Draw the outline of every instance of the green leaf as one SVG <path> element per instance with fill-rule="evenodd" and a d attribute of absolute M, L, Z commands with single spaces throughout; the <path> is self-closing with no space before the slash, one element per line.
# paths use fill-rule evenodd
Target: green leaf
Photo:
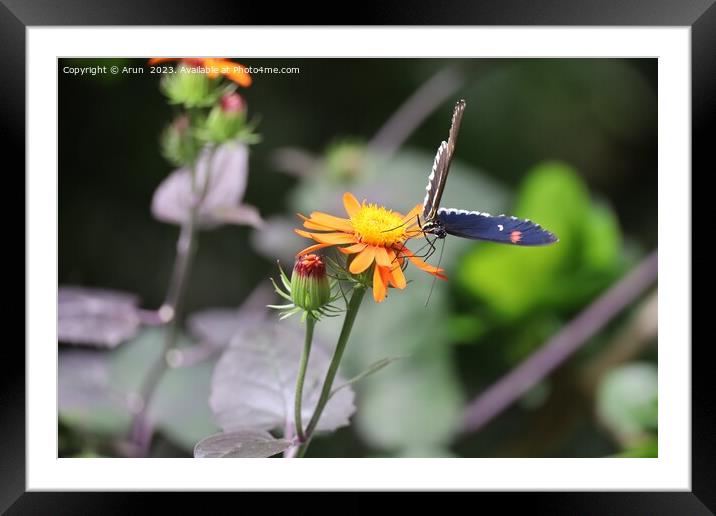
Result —
<path fill-rule="evenodd" d="M 458 279 L 460 286 L 469 296 L 486 304 L 498 315 L 507 320 L 518 318 L 538 309 L 551 308 L 569 308 L 590 298 L 613 279 L 615 271 L 619 265 L 621 246 L 619 231 L 614 215 L 606 206 L 592 205 L 585 185 L 574 170 L 565 164 L 550 162 L 538 166 L 529 173 L 521 189 L 514 212 L 516 216 L 533 220 L 556 234 L 560 240 L 555 244 L 544 247 L 522 247 L 485 243 L 475 245 L 465 257 L 459 268 Z"/>
<path fill-rule="evenodd" d="M 361 399 L 361 410 L 357 412 L 356 424 L 361 436 L 371 445 L 393 450 L 398 453 L 407 449 L 439 448 L 452 440 L 459 424 L 463 401 L 450 358 L 450 353 L 436 352 L 414 360 L 402 367 L 393 369 L 390 374 L 374 376 L 370 383 L 362 384 Z"/>
<path fill-rule="evenodd" d="M 613 211 L 603 204 L 594 204 L 588 215 L 588 219 L 585 223 L 584 228 L 582 254 L 582 262 L 586 268 L 594 270 L 607 270 L 620 260 L 621 243 L 621 235 L 617 220 Z"/>
<path fill-rule="evenodd" d="M 634 362 L 616 368 L 608 372 L 598 387 L 597 398 L 597 414 L 601 421 L 623 442 L 636 442 L 646 434 L 656 429 L 658 420 L 658 391 L 657 368 L 654 364 L 643 362 Z"/>
<path fill-rule="evenodd" d="M 454 452 L 446 447 L 436 446 L 426 446 L 418 445 L 408 447 L 400 451 L 397 455 L 398 457 L 411 458 L 453 458 L 457 457 Z"/>
<path fill-rule="evenodd" d="M 614 457 L 629 458 L 658 458 L 658 438 L 655 436 L 651 436 L 632 445 L 622 452 L 613 455 Z"/>
<path fill-rule="evenodd" d="M 446 326 L 450 336 L 450 340 L 457 343 L 463 343 L 476 341 L 488 331 L 489 327 L 489 323 L 483 318 L 474 314 L 457 314 L 455 315 L 450 315 Z"/>

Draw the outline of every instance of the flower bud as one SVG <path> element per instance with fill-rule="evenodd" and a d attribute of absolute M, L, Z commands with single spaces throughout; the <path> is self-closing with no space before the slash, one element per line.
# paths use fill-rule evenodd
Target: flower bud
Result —
<path fill-rule="evenodd" d="M 216 143 L 222 143 L 228 141 L 237 139 L 247 143 L 251 143 L 255 142 L 255 136 L 252 132 L 252 127 L 247 123 L 246 116 L 246 102 L 238 93 L 232 92 L 223 95 L 211 110 L 206 119 L 198 134 L 205 141 Z"/>
<path fill-rule="evenodd" d="M 176 166 L 183 166 L 191 162 L 196 158 L 199 148 L 190 129 L 190 119 L 185 115 L 181 115 L 174 120 L 164 131 L 161 136 L 161 147 L 162 153 L 167 160 Z"/>
<path fill-rule="evenodd" d="M 222 111 L 226 114 L 234 114 L 243 112 L 245 108 L 245 104 L 243 99 L 237 92 L 233 92 L 222 96 L 220 104 Z"/>
<path fill-rule="evenodd" d="M 188 66 L 185 62 L 181 63 L 176 72 L 165 74 L 161 82 L 161 90 L 172 104 L 177 104 L 182 105 L 186 108 L 207 107 L 215 104 L 219 99 L 223 91 L 219 86 L 217 81 L 212 81 L 207 73 L 200 69 L 193 68 Z"/>
<path fill-rule="evenodd" d="M 291 296 L 295 305 L 307 311 L 317 310 L 329 303 L 331 298 L 331 290 L 325 264 L 320 257 L 314 254 L 307 254 L 298 258 L 294 267 L 291 279 Z"/>

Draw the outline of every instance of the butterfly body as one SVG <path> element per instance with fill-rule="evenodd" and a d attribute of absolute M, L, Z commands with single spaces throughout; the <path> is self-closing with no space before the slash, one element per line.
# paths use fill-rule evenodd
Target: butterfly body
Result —
<path fill-rule="evenodd" d="M 530 220 L 504 215 L 493 216 L 483 212 L 439 207 L 440 202 L 455 149 L 457 136 L 466 104 L 463 99 L 455 105 L 448 141 L 442 142 L 438 149 L 426 188 L 426 194 L 423 204 L 421 229 L 425 235 L 429 234 L 441 239 L 445 238 L 448 234 L 464 238 L 516 245 L 531 246 L 552 244 L 558 240 L 556 236 Z"/>

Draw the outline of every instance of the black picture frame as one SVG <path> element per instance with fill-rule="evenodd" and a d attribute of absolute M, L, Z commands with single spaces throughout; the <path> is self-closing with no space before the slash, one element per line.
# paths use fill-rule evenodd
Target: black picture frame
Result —
<path fill-rule="evenodd" d="M 489 3 L 460 0 L 445 4 L 437 2 L 398 2 L 374 8 L 364 3 L 349 19 L 336 17 L 323 23 L 334 25 L 455 25 L 690 26 L 692 33 L 692 161 L 694 170 L 713 171 L 715 167 L 713 150 L 714 114 L 716 110 L 716 7 L 713 0 L 513 0 Z M 25 30 L 32 26 L 95 25 L 280 25 L 299 22 L 316 25 L 323 10 L 320 4 L 286 3 L 279 7 L 266 3 L 190 1 L 82 0 L 0 0 L 0 62 L 2 66 L 0 85 L 0 121 L 7 155 L 14 154 L 15 171 L 25 166 Z M 712 362 L 706 358 L 707 341 L 692 347 L 692 492 L 538 493 L 496 495 L 504 508 L 523 505 L 532 511 L 553 514 L 712 514 L 716 509 L 716 484 L 711 477 L 716 458 L 716 408 L 710 383 Z M 127 493 L 25 493 L 25 354 L 20 346 L 5 341 L 4 352 L 5 366 L 1 375 L 0 408 L 2 435 L 0 442 L 0 510 L 13 514 L 74 514 L 136 511 L 146 504 L 145 496 Z M 223 497 L 216 497 L 213 502 L 222 503 Z M 7 177 L 12 169 L 3 167 Z"/>

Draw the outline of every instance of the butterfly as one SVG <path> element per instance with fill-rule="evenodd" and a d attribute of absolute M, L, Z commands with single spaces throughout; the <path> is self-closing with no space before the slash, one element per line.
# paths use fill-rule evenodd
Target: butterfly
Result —
<path fill-rule="evenodd" d="M 551 244 L 559 240 L 556 236 L 530 220 L 504 215 L 494 216 L 483 212 L 439 207 L 454 153 L 456 141 L 466 106 L 465 100 L 459 100 L 454 108 L 448 140 L 441 143 L 438 149 L 426 188 L 426 194 L 423 204 L 421 229 L 424 234 L 430 234 L 442 240 L 449 234 L 463 238 L 526 246 L 534 246 Z"/>

